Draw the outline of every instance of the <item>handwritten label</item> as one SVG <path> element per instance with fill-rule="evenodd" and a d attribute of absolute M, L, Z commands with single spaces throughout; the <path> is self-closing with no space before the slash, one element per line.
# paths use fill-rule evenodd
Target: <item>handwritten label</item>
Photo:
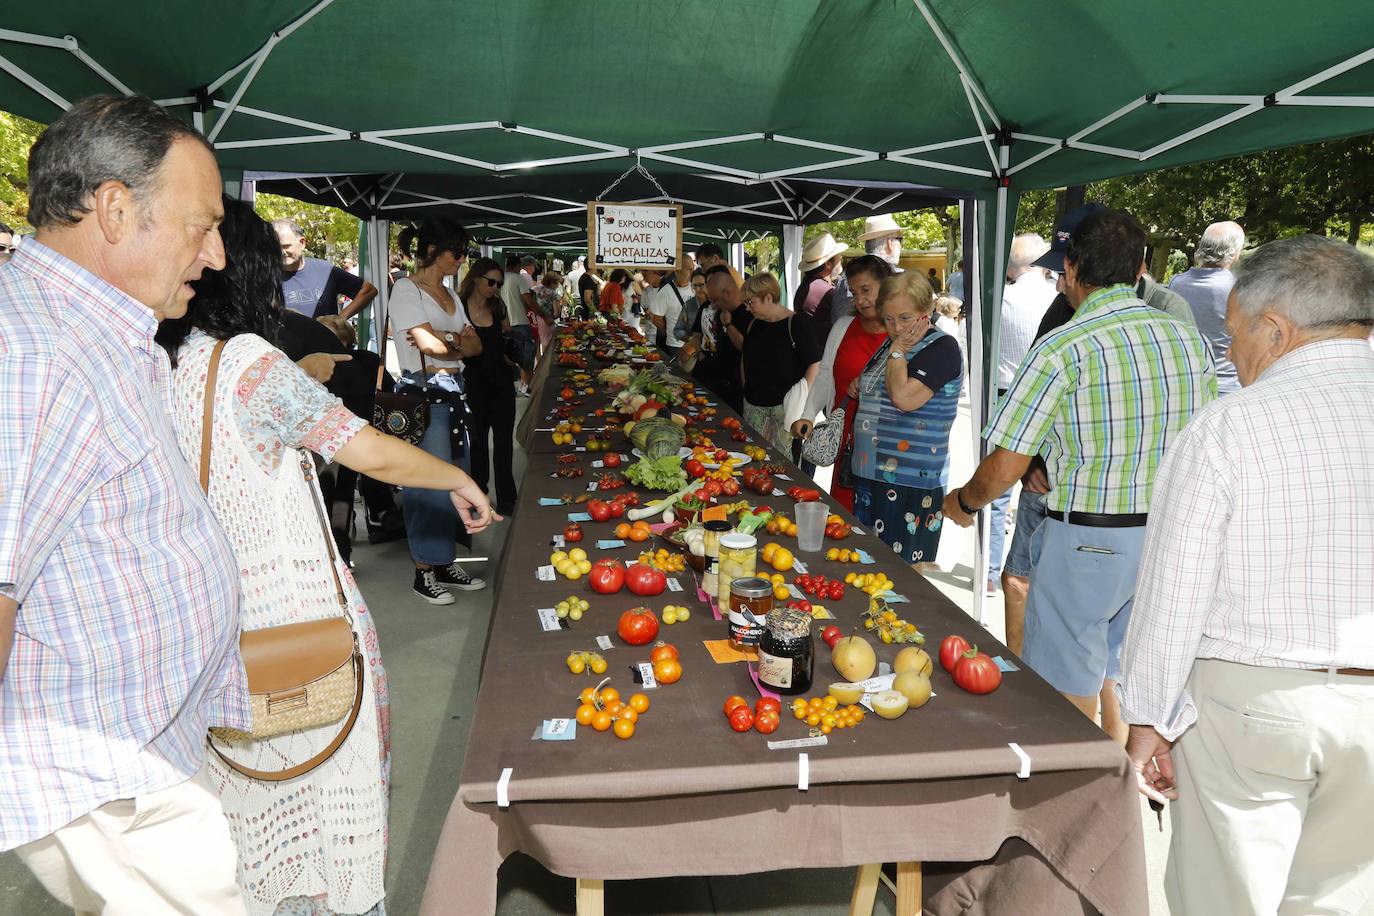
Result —
<path fill-rule="evenodd" d="M 542 630 L 546 632 L 555 631 L 561 629 L 560 620 L 557 615 L 556 609 L 552 608 L 540 608 L 537 612 Z"/>
<path fill-rule="evenodd" d="M 672 592 L 681 592 L 684 588 L 676 578 L 670 578 L 666 580 L 668 590 Z"/>
<path fill-rule="evenodd" d="M 653 671 L 653 664 L 650 662 L 642 662 L 637 665 L 642 685 L 646 690 L 657 688 L 657 683 Z"/>
<path fill-rule="evenodd" d="M 559 534 L 552 537 L 552 545 L 559 550 L 565 547 L 565 539 L 563 535 Z"/>
<path fill-rule="evenodd" d="M 576 736 L 576 721 L 564 718 L 556 718 L 548 720 L 544 720 L 540 736 L 542 740 L 561 741 L 574 740 Z"/>
<path fill-rule="evenodd" d="M 861 563 L 867 565 L 871 565 L 877 562 L 867 551 L 860 549 L 857 552 Z"/>
<path fill-rule="evenodd" d="M 580 452 L 586 452 L 586 446 L 576 446 L 573 451 Z"/>
<path fill-rule="evenodd" d="M 790 598 L 804 598 L 804 593 L 797 586 L 791 583 L 785 583 Z"/>
<path fill-rule="evenodd" d="M 588 492 L 593 492 L 597 491 L 598 487 L 597 482 L 593 481 L 588 483 L 587 488 Z"/>
<path fill-rule="evenodd" d="M 781 750 L 825 746 L 829 743 L 826 735 L 818 735 L 813 737 L 773 741 L 768 741 L 767 745 L 770 750 Z"/>
<path fill-rule="evenodd" d="M 804 575 L 808 573 L 808 567 L 806 563 L 799 559 L 794 559 L 793 570 L 798 573 Z"/>
<path fill-rule="evenodd" d="M 553 565 L 545 565 L 537 568 L 536 572 L 537 580 L 542 581 L 551 582 L 556 580 L 556 571 Z"/>
<path fill-rule="evenodd" d="M 602 459 L 598 459 L 591 462 L 591 467 L 596 468 L 600 468 L 604 467 L 604 463 Z"/>
<path fill-rule="evenodd" d="M 599 648 L 603 650 L 608 650 L 614 647 L 612 641 L 608 635 L 601 635 L 596 638 L 596 642 Z"/>

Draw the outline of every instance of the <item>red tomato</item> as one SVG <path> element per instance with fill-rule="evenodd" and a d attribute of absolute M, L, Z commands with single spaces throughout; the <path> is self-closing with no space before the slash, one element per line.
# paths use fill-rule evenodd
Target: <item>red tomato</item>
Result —
<path fill-rule="evenodd" d="M 690 479 L 697 479 L 706 476 L 707 471 L 703 464 L 700 460 L 694 458 L 689 460 L 683 465 L 683 469 Z"/>
<path fill-rule="evenodd" d="M 611 558 L 603 558 L 595 562 L 587 578 L 592 590 L 600 594 L 613 594 L 619 592 L 625 581 L 625 569 L 619 560 Z"/>
<path fill-rule="evenodd" d="M 650 597 L 662 594 L 666 587 L 666 577 L 663 572 L 651 566 L 636 562 L 626 570 L 625 579 L 625 584 L 629 591 L 636 595 Z"/>
<path fill-rule="evenodd" d="M 740 491 L 739 482 L 732 478 L 721 483 L 721 492 L 723 496 L 733 497 L 738 495 Z"/>
<path fill-rule="evenodd" d="M 824 642 L 833 649 L 836 642 L 843 637 L 843 633 L 838 626 L 831 625 L 824 628 L 821 633 L 821 637 Z"/>
<path fill-rule="evenodd" d="M 617 626 L 617 635 L 628 645 L 643 645 L 652 641 L 658 635 L 659 621 L 651 609 L 639 607 L 625 611 L 620 617 Z"/>
<path fill-rule="evenodd" d="M 617 499 L 609 503 L 610 518 L 620 518 L 624 516 L 625 510 L 625 506 L 622 500 Z"/>
<path fill-rule="evenodd" d="M 587 505 L 587 510 L 594 522 L 606 522 L 611 516 L 611 511 L 609 506 L 606 502 L 599 500 L 590 500 Z"/>
<path fill-rule="evenodd" d="M 575 522 L 570 522 L 564 529 L 563 535 L 565 543 L 575 543 L 583 540 L 583 532 L 581 526 Z"/>
<path fill-rule="evenodd" d="M 729 716 L 729 721 L 733 730 L 737 732 L 745 732 L 750 730 L 754 725 L 755 719 L 754 715 L 746 705 L 734 709 Z"/>
<path fill-rule="evenodd" d="M 777 710 L 767 709 L 756 714 L 755 723 L 755 727 L 758 732 L 764 734 L 770 734 L 776 731 L 780 724 L 780 714 Z"/>
<path fill-rule="evenodd" d="M 754 711 L 756 716 L 760 715 L 766 710 L 771 710 L 779 714 L 781 710 L 781 704 L 779 699 L 775 697 L 761 697 L 755 702 Z"/>
<path fill-rule="evenodd" d="M 650 656 L 651 662 L 656 663 L 664 658 L 670 658 L 675 659 L 679 658 L 678 650 L 671 644 L 663 643 L 659 643 L 653 649 Z"/>
<path fill-rule="evenodd" d="M 720 481 L 712 479 L 705 482 L 704 488 L 709 497 L 713 498 L 722 494 L 722 485 Z"/>
<path fill-rule="evenodd" d="M 1002 680 L 1002 673 L 992 658 L 973 647 L 962 655 L 953 672 L 953 677 L 956 684 L 968 692 L 976 694 L 986 694 L 996 690 Z"/>
<path fill-rule="evenodd" d="M 843 598 L 845 590 L 845 586 L 843 581 L 835 580 L 830 582 L 827 588 L 827 597 L 831 600 L 839 600 Z"/>
<path fill-rule="evenodd" d="M 698 502 L 707 503 L 710 501 L 710 494 L 707 488 L 703 486 L 694 491 L 693 496 Z"/>
<path fill-rule="evenodd" d="M 744 697 L 737 695 L 733 695 L 728 697 L 724 704 L 724 713 L 728 719 L 735 708 L 748 708 L 748 704 Z"/>
<path fill-rule="evenodd" d="M 729 458 L 729 451 L 723 448 L 717 448 L 713 456 L 717 462 L 723 462 Z"/>
<path fill-rule="evenodd" d="M 681 679 L 683 672 L 681 662 L 676 658 L 664 658 L 653 664 L 654 677 L 661 684 L 672 684 Z"/>
<path fill-rule="evenodd" d="M 949 635 L 942 641 L 939 652 L 939 661 L 943 669 L 952 673 L 962 657 L 970 648 L 970 644 L 964 637 L 957 635 Z"/>
<path fill-rule="evenodd" d="M 615 452 L 611 452 L 604 455 L 603 462 L 604 467 L 613 469 L 620 467 L 622 462 L 621 455 Z"/>

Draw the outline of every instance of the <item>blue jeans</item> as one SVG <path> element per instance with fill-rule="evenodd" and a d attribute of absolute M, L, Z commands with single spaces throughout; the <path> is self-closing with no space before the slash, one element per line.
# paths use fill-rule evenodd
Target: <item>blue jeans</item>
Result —
<path fill-rule="evenodd" d="M 1033 566 L 1031 562 L 1031 544 L 1033 536 L 1046 517 L 1046 494 L 1038 494 L 1023 488 L 1019 499 L 1015 526 L 1011 546 L 1005 560 L 1004 571 L 1010 575 L 1026 579 L 1031 578 Z"/>
<path fill-rule="evenodd" d="M 1010 490 L 993 500 L 989 507 L 989 549 L 988 582 L 998 581 L 1002 570 L 1006 531 L 1006 515 L 1010 500 Z"/>
<path fill-rule="evenodd" d="M 411 556 L 416 562 L 432 566 L 444 566 L 455 560 L 457 543 L 470 544 L 470 539 L 462 525 L 448 491 L 408 487 L 402 489 L 404 518 Z M 470 448 L 465 448 L 463 456 L 455 461 L 452 454 L 451 427 L 451 409 L 448 405 L 431 404 L 430 421 L 419 447 L 427 453 L 466 470 Z M 431 377 L 428 386 L 449 392 L 459 392 L 463 389 L 457 375 L 439 373 Z M 406 372 L 402 384 L 418 385 L 418 373 Z"/>

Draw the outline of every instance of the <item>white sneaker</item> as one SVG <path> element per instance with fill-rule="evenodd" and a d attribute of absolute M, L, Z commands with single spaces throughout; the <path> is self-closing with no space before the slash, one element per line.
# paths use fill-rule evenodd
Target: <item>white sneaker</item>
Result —
<path fill-rule="evenodd" d="M 462 591 L 475 591 L 485 588 L 485 580 L 471 576 L 456 562 L 452 562 L 447 567 L 435 569 L 437 583 L 449 586 Z"/>
<path fill-rule="evenodd" d="M 428 569 L 416 569 L 413 589 L 414 593 L 429 603 L 436 605 L 452 605 L 455 600 L 454 596 L 442 587 L 439 582 L 434 568 Z"/>

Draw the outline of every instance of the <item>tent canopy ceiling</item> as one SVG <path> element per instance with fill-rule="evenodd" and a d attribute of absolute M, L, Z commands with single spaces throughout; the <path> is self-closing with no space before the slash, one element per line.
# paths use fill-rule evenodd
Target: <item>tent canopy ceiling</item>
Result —
<path fill-rule="evenodd" d="M 506 193 L 511 183 L 579 189 L 551 195 L 571 199 L 639 159 L 662 181 L 705 174 L 757 184 L 765 197 L 775 179 L 877 180 L 987 194 L 1003 179 L 1017 189 L 1052 186 L 1374 130 L 1374 4 L 1358 0 L 1303 5 L 1284 0 L 1252 0 L 1238 17 L 1234 6 L 1169 0 L 1067 0 L 1031 6 L 1007 0 L 759 0 L 753 2 L 612 0 L 574 8 L 556 0 L 507 0 L 496 4 L 427 0 L 393 3 L 375 0 L 248 0 L 226 5 L 127 0 L 108 16 L 93 14 L 89 2 L 59 1 L 9 6 L 0 35 L 0 106 L 46 122 L 71 99 L 111 89 L 142 92 L 191 118 L 197 111 L 226 168 L 320 174 L 448 174 L 465 197 Z"/>

